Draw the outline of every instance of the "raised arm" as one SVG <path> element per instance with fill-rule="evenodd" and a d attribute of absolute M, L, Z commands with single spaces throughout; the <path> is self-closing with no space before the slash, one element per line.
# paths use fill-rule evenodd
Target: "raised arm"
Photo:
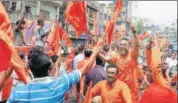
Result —
<path fill-rule="evenodd" d="M 93 51 L 91 56 L 90 57 L 88 61 L 80 70 L 82 74 L 83 75 L 84 75 L 92 68 L 93 64 L 95 61 L 97 55 L 100 51 L 101 47 L 100 43 L 101 45 L 102 40 L 101 41 L 100 39 L 94 47 L 92 51 Z"/>
<path fill-rule="evenodd" d="M 146 61 L 149 68 L 151 67 L 151 49 L 146 48 L 145 51 Z"/>
<path fill-rule="evenodd" d="M 159 39 L 155 36 L 154 38 L 153 36 L 153 42 L 154 44 L 151 50 L 152 50 L 151 53 L 152 51 L 151 56 L 151 68 L 155 82 L 160 85 L 164 86 L 168 86 L 165 79 L 164 78 L 161 71 L 161 59 L 160 46 L 158 40 Z"/>
<path fill-rule="evenodd" d="M 136 60 L 137 60 L 138 56 L 139 48 L 139 43 L 138 39 L 136 35 L 136 31 L 133 25 L 131 25 L 131 30 L 133 35 L 132 38 L 132 43 L 131 41 L 132 46 L 131 57 Z"/>
<path fill-rule="evenodd" d="M 111 56 L 105 56 L 104 54 L 100 53 L 99 52 L 99 57 L 106 62 L 109 62 L 111 60 Z"/>

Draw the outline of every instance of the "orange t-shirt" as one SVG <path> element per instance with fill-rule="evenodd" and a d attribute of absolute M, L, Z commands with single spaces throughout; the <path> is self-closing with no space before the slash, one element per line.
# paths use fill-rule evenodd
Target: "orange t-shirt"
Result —
<path fill-rule="evenodd" d="M 94 97 L 98 95 L 100 95 L 102 99 L 102 103 L 132 103 L 131 95 L 129 87 L 123 82 L 119 80 L 116 80 L 116 81 L 113 86 L 114 87 L 110 87 L 107 82 L 107 80 L 102 80 L 104 81 L 101 81 L 94 86 L 91 91 L 92 91 L 92 97 Z"/>
<path fill-rule="evenodd" d="M 153 77 L 154 79 L 154 83 L 152 84 L 147 88 L 146 89 L 140 101 L 138 102 L 141 103 L 176 103 L 176 99 L 177 97 L 176 93 L 173 92 L 170 88 L 163 76 L 161 72 L 161 69 L 159 68 L 154 68 L 154 69 L 152 68 Z"/>
<path fill-rule="evenodd" d="M 137 64 L 137 57 L 133 57 L 132 55 L 137 56 L 137 54 L 135 53 L 136 54 L 132 53 L 137 51 L 130 51 L 127 57 L 124 58 L 117 54 L 118 55 L 114 54 L 116 55 L 111 55 L 111 59 L 112 57 L 111 61 L 108 61 L 115 64 L 116 64 L 116 65 L 119 69 L 118 79 L 126 83 L 128 86 L 131 92 L 132 96 L 132 101 L 133 103 L 137 103 L 139 98 L 138 94 L 139 92 L 137 78 L 138 77 L 137 74 L 138 70 L 136 69 L 138 69 Z"/>

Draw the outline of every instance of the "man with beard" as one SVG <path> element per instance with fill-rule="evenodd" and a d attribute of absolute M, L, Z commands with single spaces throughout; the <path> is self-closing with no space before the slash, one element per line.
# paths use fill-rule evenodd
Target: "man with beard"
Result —
<path fill-rule="evenodd" d="M 131 91 L 132 97 L 132 101 L 133 103 L 137 103 L 138 101 L 138 85 L 136 71 L 137 73 L 137 61 L 138 55 L 139 43 L 136 34 L 136 30 L 132 27 L 131 29 L 133 34 L 132 43 L 131 42 L 132 46 L 131 50 L 129 50 L 129 44 L 130 46 L 129 39 L 125 38 L 121 38 L 120 41 L 119 49 L 119 53 L 115 54 L 111 54 L 110 56 L 105 56 L 100 53 L 100 57 L 107 62 L 114 64 L 120 69 L 120 73 L 117 76 L 118 79 L 126 83 L 130 89 Z"/>
<path fill-rule="evenodd" d="M 103 80 L 99 82 L 93 87 L 91 91 L 92 97 L 94 97 L 100 95 L 101 97 L 102 103 L 132 103 L 131 95 L 130 91 L 128 87 L 125 83 L 118 79 L 117 80 L 117 75 L 119 71 L 120 70 L 116 67 L 117 66 L 113 64 L 109 64 L 107 67 L 106 73 L 107 79 L 108 80 Z"/>

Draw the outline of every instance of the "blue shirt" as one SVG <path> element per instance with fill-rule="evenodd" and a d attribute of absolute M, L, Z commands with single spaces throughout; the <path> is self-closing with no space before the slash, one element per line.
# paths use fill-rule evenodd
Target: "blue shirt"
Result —
<path fill-rule="evenodd" d="M 64 98 L 67 91 L 71 89 L 72 85 L 76 83 L 80 80 L 81 76 L 81 72 L 78 70 L 74 70 L 74 71 L 68 74 L 63 75 L 57 78 L 51 77 L 37 78 L 35 79 L 31 82 L 26 85 L 22 84 L 17 85 L 12 92 L 11 95 L 8 100 L 7 103 L 64 103 Z"/>

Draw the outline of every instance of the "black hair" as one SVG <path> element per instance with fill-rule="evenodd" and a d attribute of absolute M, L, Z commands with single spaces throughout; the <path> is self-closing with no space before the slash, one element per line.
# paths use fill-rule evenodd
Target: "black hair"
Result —
<path fill-rule="evenodd" d="M 51 55 L 51 59 L 53 62 L 54 63 L 57 61 L 58 57 L 57 55 L 53 55 L 52 57 Z"/>
<path fill-rule="evenodd" d="M 109 46 L 107 45 L 106 44 L 103 48 L 104 51 L 107 52 L 109 51 Z"/>
<path fill-rule="evenodd" d="M 104 61 L 98 56 L 96 56 L 96 64 L 102 66 L 104 66 Z"/>
<path fill-rule="evenodd" d="M 38 25 L 40 25 L 45 21 L 42 19 L 38 19 L 37 22 Z"/>
<path fill-rule="evenodd" d="M 28 55 L 28 60 L 30 60 L 33 53 L 36 53 L 34 52 L 44 54 L 44 48 L 41 46 L 36 46 L 34 47 L 30 50 L 30 51 Z"/>
<path fill-rule="evenodd" d="M 92 53 L 92 51 L 87 49 L 85 49 L 84 53 L 85 57 L 90 57 Z"/>
<path fill-rule="evenodd" d="M 31 58 L 29 62 L 29 67 L 31 70 L 35 78 L 44 77 L 48 76 L 48 70 L 52 69 L 51 68 L 51 64 L 50 57 L 48 55 L 40 53 L 35 52 L 31 54 Z"/>
<path fill-rule="evenodd" d="M 17 22 L 16 20 L 16 25 L 19 25 L 20 21 L 19 19 Z M 25 24 L 25 21 L 23 20 L 22 19 L 21 24 Z"/>
<path fill-rule="evenodd" d="M 18 53 L 20 57 L 22 60 L 25 59 L 25 53 L 24 52 L 20 52 Z"/>
<path fill-rule="evenodd" d="M 85 46 L 81 44 L 78 48 L 78 52 L 80 53 L 83 52 L 83 51 L 85 47 Z"/>
<path fill-rule="evenodd" d="M 115 64 L 109 64 L 106 69 L 106 71 L 110 68 L 116 68 L 117 70 L 117 75 L 119 72 L 119 70 Z"/>

